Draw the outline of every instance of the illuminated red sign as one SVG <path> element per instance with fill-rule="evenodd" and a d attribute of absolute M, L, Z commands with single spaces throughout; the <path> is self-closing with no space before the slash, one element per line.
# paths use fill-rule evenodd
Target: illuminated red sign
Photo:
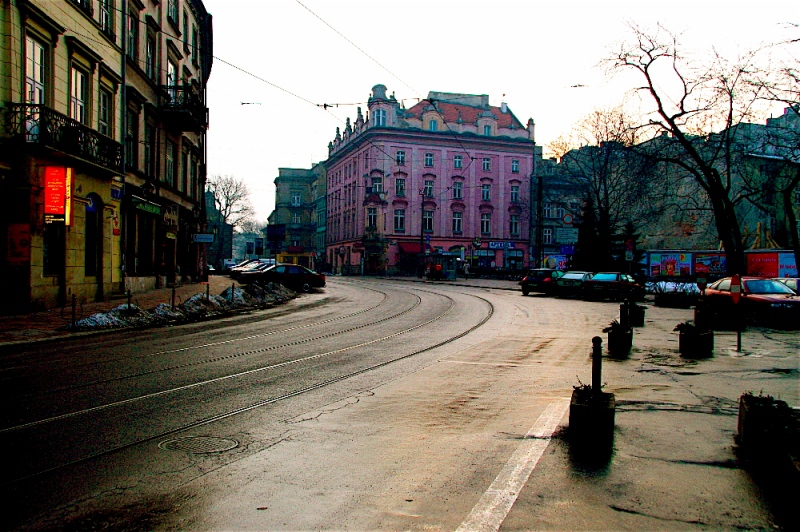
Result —
<path fill-rule="evenodd" d="M 45 167 L 45 189 L 44 214 L 60 216 L 62 219 L 65 214 L 66 196 L 67 191 L 66 186 L 67 182 L 66 177 L 66 168 L 62 167 Z"/>

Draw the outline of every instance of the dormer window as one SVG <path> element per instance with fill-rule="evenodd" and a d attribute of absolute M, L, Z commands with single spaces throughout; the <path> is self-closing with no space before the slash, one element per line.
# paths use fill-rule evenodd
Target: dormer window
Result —
<path fill-rule="evenodd" d="M 492 134 L 492 129 L 491 125 L 484 125 L 483 130 L 484 137 L 485 136 L 491 136 Z"/>
<path fill-rule="evenodd" d="M 373 126 L 386 126 L 386 111 L 382 109 L 378 109 L 373 112 Z"/>
<path fill-rule="evenodd" d="M 438 131 L 438 122 L 435 120 L 431 120 L 429 123 L 429 131 L 436 132 L 434 131 Z"/>

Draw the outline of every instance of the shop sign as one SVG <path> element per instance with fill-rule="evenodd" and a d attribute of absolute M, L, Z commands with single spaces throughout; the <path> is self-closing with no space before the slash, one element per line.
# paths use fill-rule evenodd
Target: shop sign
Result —
<path fill-rule="evenodd" d="M 578 238 L 578 229 L 572 228 L 566 228 L 560 227 L 556 229 L 556 242 L 563 244 L 573 244 L 577 242 Z"/>
<path fill-rule="evenodd" d="M 63 222 L 67 225 L 71 225 L 72 181 L 72 169 L 63 167 L 51 167 L 45 167 L 44 213 L 45 223 Z"/>
<path fill-rule="evenodd" d="M 121 188 L 113 187 L 112 185 L 111 190 L 111 199 L 117 201 L 121 201 L 123 197 L 123 192 Z"/>
<path fill-rule="evenodd" d="M 177 239 L 177 235 L 175 233 L 167 231 L 166 234 L 166 238 L 171 240 L 175 240 Z"/>
<path fill-rule="evenodd" d="M 177 207 L 173 206 L 169 206 L 164 209 L 163 220 L 165 225 L 174 227 L 178 226 L 179 221 L 179 217 Z"/>
<path fill-rule="evenodd" d="M 515 249 L 515 242 L 494 241 L 490 241 L 488 244 L 489 249 L 497 250 L 508 249 Z"/>
<path fill-rule="evenodd" d="M 192 242 L 197 243 L 214 243 L 214 234 L 192 234 Z M 250 242 L 246 244 L 251 244 Z"/>
<path fill-rule="evenodd" d="M 6 258 L 9 265 L 14 266 L 23 266 L 29 264 L 30 260 L 30 243 L 31 239 L 30 232 L 30 226 L 27 224 L 8 224 L 8 242 Z"/>
<path fill-rule="evenodd" d="M 161 206 L 138 197 L 132 195 L 131 201 L 134 208 L 138 210 L 157 215 L 161 215 Z"/>

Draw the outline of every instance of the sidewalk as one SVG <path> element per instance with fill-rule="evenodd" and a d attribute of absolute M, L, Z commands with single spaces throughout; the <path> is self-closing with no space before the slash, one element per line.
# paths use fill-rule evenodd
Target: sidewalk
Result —
<path fill-rule="evenodd" d="M 102 334 L 109 330 L 72 333 L 68 329 L 73 319 L 72 306 L 62 308 L 32 313 L 9 316 L 0 316 L 0 346 L 51 340 L 70 337 L 80 334 Z M 207 283 L 188 283 L 175 287 L 175 305 L 179 304 L 199 293 L 205 293 L 207 289 L 211 295 L 218 295 L 236 282 L 226 275 L 211 275 Z M 162 303 L 172 304 L 173 288 L 169 287 L 131 295 L 131 303 L 143 309 L 150 310 Z M 74 320 L 79 320 L 97 313 L 105 313 L 118 306 L 127 303 L 127 297 L 118 297 L 107 301 L 78 304 L 75 310 Z M 518 284 L 514 281 L 487 279 L 459 279 L 455 281 L 438 281 L 439 284 L 474 286 L 497 289 L 518 290 Z M 426 283 L 435 283 L 416 277 L 391 277 L 392 280 Z"/>
<path fill-rule="evenodd" d="M 49 340 L 74 336 L 78 334 L 97 334 L 99 331 L 74 333 L 67 330 L 73 319 L 73 308 L 69 305 L 63 308 L 32 313 L 8 316 L 0 316 L 0 346 Z M 179 304 L 199 293 L 205 294 L 207 289 L 211 295 L 218 295 L 234 282 L 227 276 L 216 275 L 209 277 L 209 283 L 188 283 L 175 287 L 175 305 Z M 131 295 L 131 303 L 141 308 L 149 310 L 162 303 L 172 304 L 173 288 L 169 287 Z M 77 304 L 74 319 L 79 320 L 96 313 L 105 313 L 118 306 L 127 303 L 127 297 L 118 297 L 107 301 Z M 110 332 L 105 330 L 100 333 Z"/>

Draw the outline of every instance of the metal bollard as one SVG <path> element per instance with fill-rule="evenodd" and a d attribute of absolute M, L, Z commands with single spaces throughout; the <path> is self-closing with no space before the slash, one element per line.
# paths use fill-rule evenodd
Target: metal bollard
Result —
<path fill-rule="evenodd" d="M 130 313 L 131 309 L 132 291 L 131 292 L 130 288 L 127 293 L 127 302 L 128 310 Z"/>
<path fill-rule="evenodd" d="M 231 297 L 230 300 L 232 304 L 234 301 L 235 287 L 235 283 L 232 283 L 231 293 Z"/>
<path fill-rule="evenodd" d="M 596 394 L 600 393 L 602 385 L 602 337 L 596 336 L 592 338 L 593 347 L 592 352 L 592 392 Z"/>
<path fill-rule="evenodd" d="M 171 307 L 173 311 L 175 309 L 176 291 L 176 287 L 173 285 L 171 293 Z"/>
<path fill-rule="evenodd" d="M 72 294 L 71 305 L 72 303 L 72 328 L 74 329 L 76 325 L 76 321 L 77 301 L 77 296 L 74 294 Z"/>
<path fill-rule="evenodd" d="M 208 301 L 210 297 L 210 284 L 206 284 L 206 301 Z"/>
<path fill-rule="evenodd" d="M 630 327 L 630 301 L 626 299 L 620 306 L 620 317 L 619 322 L 622 327 Z"/>

